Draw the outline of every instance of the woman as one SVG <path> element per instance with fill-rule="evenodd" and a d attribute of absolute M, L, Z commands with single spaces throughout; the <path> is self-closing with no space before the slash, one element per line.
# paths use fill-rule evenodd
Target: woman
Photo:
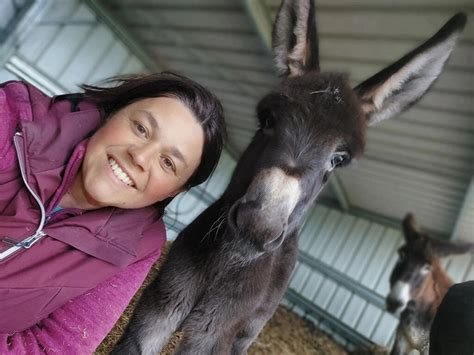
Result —
<path fill-rule="evenodd" d="M 40 330 L 53 318 L 56 310 L 73 305 L 77 296 L 86 297 L 100 284 L 102 294 L 115 294 L 101 283 L 122 271 L 122 281 L 129 265 L 146 261 L 146 272 L 158 255 L 166 237 L 161 217 L 165 207 L 175 195 L 206 180 L 217 164 L 223 144 L 224 126 L 222 107 L 216 98 L 200 85 L 172 72 L 118 79 L 119 85 L 111 88 L 84 86 L 85 93 L 61 96 L 51 99 L 31 85 L 20 82 L 7 82 L 0 86 L 0 239 L 3 243 L 0 250 L 0 332 L 11 345 L 17 332 L 27 332 L 33 343 L 41 336 Z M 102 299 L 103 307 L 113 305 L 113 300 Z"/>

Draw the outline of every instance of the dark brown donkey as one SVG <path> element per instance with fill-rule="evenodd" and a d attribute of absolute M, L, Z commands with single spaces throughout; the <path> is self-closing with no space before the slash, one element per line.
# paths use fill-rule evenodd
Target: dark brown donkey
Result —
<path fill-rule="evenodd" d="M 465 23 L 465 16 L 460 14 L 451 19 L 434 37 L 395 63 L 353 89 L 349 86 L 347 75 L 320 72 L 318 47 L 313 0 L 283 1 L 277 16 L 273 32 L 273 49 L 276 65 L 282 78 L 281 84 L 259 102 L 257 111 L 260 127 L 238 163 L 228 187 L 222 196 L 183 230 L 174 243 L 158 277 L 145 291 L 123 336 L 115 349 L 115 353 L 137 353 L 154 354 L 164 346 L 174 330 L 180 329 L 185 334 L 175 354 L 245 354 L 249 346 L 272 315 L 284 293 L 297 258 L 297 235 L 307 212 L 334 169 L 347 164 L 363 152 L 367 125 L 396 115 L 419 99 L 439 74 Z"/>
<path fill-rule="evenodd" d="M 399 249 L 399 259 L 390 277 L 391 290 L 386 300 L 387 308 L 390 312 L 397 313 L 401 312 L 400 321 L 397 328 L 395 342 L 390 354 L 406 354 L 413 350 L 417 350 L 422 354 L 428 354 L 429 348 L 429 331 L 438 307 L 447 291 L 454 283 L 443 269 L 439 258 L 447 255 L 464 253 L 474 251 L 474 244 L 458 242 L 450 242 L 432 238 L 420 231 L 413 216 L 408 213 L 403 222 L 403 230 L 406 243 Z"/>

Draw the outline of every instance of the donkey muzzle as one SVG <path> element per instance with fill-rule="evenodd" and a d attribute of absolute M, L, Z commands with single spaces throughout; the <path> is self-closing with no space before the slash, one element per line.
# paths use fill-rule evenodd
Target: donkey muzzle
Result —
<path fill-rule="evenodd" d="M 388 297 L 386 300 L 386 307 L 387 311 L 393 314 L 394 313 L 396 313 L 396 311 L 403 307 L 404 303 L 401 300 L 393 298 Z"/>
<path fill-rule="evenodd" d="M 234 219 L 235 225 L 238 230 L 251 236 L 265 250 L 271 250 L 280 246 L 284 239 L 290 216 L 301 196 L 301 191 L 298 178 L 289 175 L 284 171 L 277 167 L 272 167 L 261 170 L 254 178 L 243 197 L 236 202 L 233 207 L 234 211 Z"/>
<path fill-rule="evenodd" d="M 269 252 L 279 247 L 283 241 L 286 234 L 287 226 L 287 216 L 276 208 L 267 208 L 257 201 L 240 201 L 233 206 L 230 214 L 234 224 L 239 233 L 252 241 L 256 245 L 259 250 Z"/>

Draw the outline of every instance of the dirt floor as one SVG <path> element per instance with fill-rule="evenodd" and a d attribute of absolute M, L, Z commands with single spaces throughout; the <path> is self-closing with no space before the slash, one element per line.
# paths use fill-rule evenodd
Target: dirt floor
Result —
<path fill-rule="evenodd" d="M 251 347 L 249 351 L 249 355 L 311 355 L 315 354 L 328 355 L 337 355 L 348 354 L 345 350 L 334 342 L 324 334 L 316 329 L 310 322 L 304 320 L 281 305 L 277 310 L 273 317 L 267 324 L 257 339 Z M 139 291 L 113 329 L 95 352 L 96 355 L 108 354 L 123 332 L 126 325 L 132 313 L 134 305 L 141 291 Z M 161 354 L 170 354 L 174 344 L 179 342 L 180 334 L 175 334 L 167 348 Z M 142 288 L 148 284 L 156 274 L 159 268 L 159 262 L 153 268 L 147 278 Z M 164 260 L 163 256 L 160 260 Z"/>

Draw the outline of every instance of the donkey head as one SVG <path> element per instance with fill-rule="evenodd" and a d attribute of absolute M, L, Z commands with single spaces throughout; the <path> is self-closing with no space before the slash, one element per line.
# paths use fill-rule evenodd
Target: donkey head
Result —
<path fill-rule="evenodd" d="M 233 231 L 246 236 L 248 247 L 246 254 L 253 251 L 254 255 L 273 250 L 281 245 L 285 237 L 298 229 L 307 210 L 322 188 L 333 170 L 346 165 L 362 154 L 365 142 L 365 132 L 368 125 L 396 115 L 419 99 L 427 90 L 439 74 L 453 47 L 457 38 L 465 23 L 465 15 L 459 14 L 453 18 L 431 39 L 382 71 L 352 89 L 346 75 L 335 73 L 321 73 L 319 66 L 319 53 L 313 0 L 284 0 L 281 5 L 273 28 L 273 50 L 275 63 L 282 80 L 278 87 L 261 100 L 257 109 L 259 128 L 250 144 L 242 156 L 233 175 L 229 193 L 237 200 L 229 210 L 229 225 Z"/>
<path fill-rule="evenodd" d="M 398 249 L 399 257 L 390 277 L 390 282 L 391 290 L 386 300 L 388 311 L 394 312 L 403 310 L 409 301 L 421 298 L 427 280 L 433 277 L 433 273 L 445 274 L 441 269 L 439 258 L 445 256 L 453 254 L 462 254 L 470 251 L 474 251 L 474 244 L 458 242 L 450 242 L 432 238 L 421 232 L 412 214 L 407 214 L 403 222 L 403 231 L 405 240 L 405 244 Z"/>

